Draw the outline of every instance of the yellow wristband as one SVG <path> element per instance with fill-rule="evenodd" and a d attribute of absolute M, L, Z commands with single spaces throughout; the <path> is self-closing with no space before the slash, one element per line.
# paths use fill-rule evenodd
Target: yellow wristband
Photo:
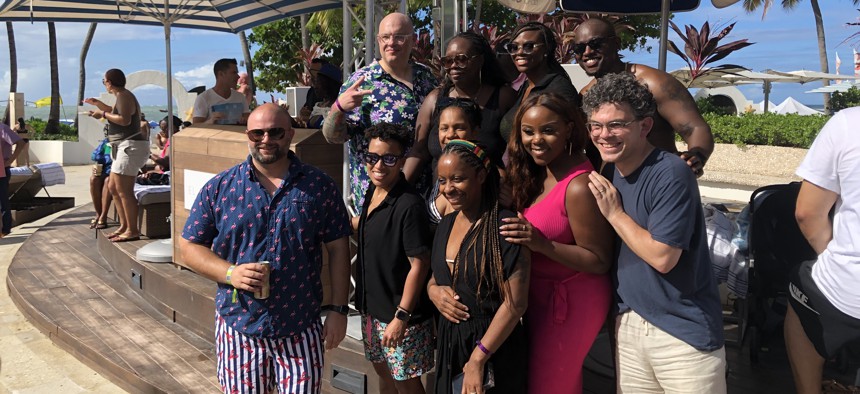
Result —
<path fill-rule="evenodd" d="M 226 273 L 226 280 L 227 284 L 228 284 L 235 287 L 235 286 L 232 282 L 232 273 L 236 265 L 231 265 L 228 269 Z"/>

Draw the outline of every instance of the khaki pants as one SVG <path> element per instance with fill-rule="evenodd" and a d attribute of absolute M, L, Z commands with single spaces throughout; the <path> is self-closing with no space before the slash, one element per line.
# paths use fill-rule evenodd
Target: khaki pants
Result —
<path fill-rule="evenodd" d="M 710 352 L 700 351 L 651 324 L 633 311 L 629 311 L 617 317 L 617 366 L 619 393 L 720 393 L 726 393 L 726 364 L 725 347 Z"/>

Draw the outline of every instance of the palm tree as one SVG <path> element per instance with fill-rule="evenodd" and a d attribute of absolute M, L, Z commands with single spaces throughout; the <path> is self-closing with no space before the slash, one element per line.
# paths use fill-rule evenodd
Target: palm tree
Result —
<path fill-rule="evenodd" d="M 10 69 L 10 83 L 9 92 L 15 92 L 17 89 L 17 56 L 14 32 L 12 22 L 7 21 L 6 24 L 7 35 L 9 51 Z M 3 119 L 3 123 L 10 125 L 9 115 L 11 114 L 8 102 Z"/>
<path fill-rule="evenodd" d="M 238 34 L 242 48 L 245 61 L 246 72 L 248 76 L 247 81 L 249 88 L 252 92 L 252 96 L 256 96 L 256 88 L 254 80 L 254 70 L 249 46 L 247 38 L 245 31 L 238 32 Z"/>
<path fill-rule="evenodd" d="M 810 4 L 812 8 L 816 26 L 819 50 L 819 58 L 822 72 L 829 73 L 828 61 L 823 20 L 819 4 L 819 0 L 810 0 Z M 762 17 L 763 19 L 774 0 L 743 0 L 743 8 L 749 13 L 761 8 L 762 10 Z M 792 10 L 799 4 L 801 0 L 781 0 L 782 7 L 786 10 Z M 830 113 L 830 94 L 824 94 L 824 104 L 826 113 Z M 860 0 L 851 0 L 855 6 L 860 4 Z M 822 85 L 828 86 L 830 81 L 824 80 Z"/>
<path fill-rule="evenodd" d="M 97 27 L 97 23 L 91 23 L 81 49 L 79 69 L 79 83 L 77 101 L 75 105 L 80 105 L 84 99 L 86 80 L 86 59 L 90 45 Z M 74 128 L 78 130 L 78 119 L 79 115 L 76 115 Z"/>
<path fill-rule="evenodd" d="M 45 129 L 46 134 L 59 134 L 60 100 L 59 85 L 58 68 L 57 49 L 56 30 L 53 22 L 47 22 L 48 26 L 49 42 L 50 67 L 51 87 L 51 99 L 49 117 Z"/>

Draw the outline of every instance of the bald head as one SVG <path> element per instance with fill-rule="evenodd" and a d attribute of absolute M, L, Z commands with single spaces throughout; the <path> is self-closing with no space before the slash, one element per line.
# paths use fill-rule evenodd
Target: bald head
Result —
<path fill-rule="evenodd" d="M 597 17 L 593 17 L 588 19 L 587 19 L 576 27 L 575 31 L 574 29 L 575 34 L 579 35 L 580 31 L 589 31 L 595 33 L 600 33 L 604 37 L 615 36 L 615 33 L 613 24 L 607 20 Z"/>
<path fill-rule="evenodd" d="M 276 104 L 270 103 L 266 103 L 254 109 L 249 116 L 247 124 L 249 130 L 263 128 L 277 127 L 290 128 L 291 126 L 290 117 L 286 110 Z"/>
<path fill-rule="evenodd" d="M 619 54 L 620 46 L 620 41 L 611 22 L 601 18 L 590 18 L 578 25 L 574 32 L 573 49 L 575 59 L 587 75 L 599 78 L 607 73 L 622 67 L 621 58 Z"/>
<path fill-rule="evenodd" d="M 402 13 L 397 12 L 386 15 L 380 22 L 379 31 L 384 31 L 383 27 L 394 23 L 397 27 L 401 27 L 410 32 L 414 32 L 414 27 L 412 22 L 410 18 L 406 15 Z"/>

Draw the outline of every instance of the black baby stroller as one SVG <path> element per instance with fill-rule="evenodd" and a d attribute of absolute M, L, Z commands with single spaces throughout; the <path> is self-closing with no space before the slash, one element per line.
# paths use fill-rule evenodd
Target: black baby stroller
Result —
<path fill-rule="evenodd" d="M 817 255 L 800 231 L 795 216 L 795 208 L 801 182 L 793 182 L 788 184 L 781 184 L 765 186 L 754 191 L 750 199 L 749 256 L 748 320 L 746 337 L 750 339 L 750 358 L 753 363 L 757 363 L 759 350 L 766 345 L 772 334 L 781 328 L 787 305 L 789 274 L 793 268 L 806 260 L 815 259 Z"/>

